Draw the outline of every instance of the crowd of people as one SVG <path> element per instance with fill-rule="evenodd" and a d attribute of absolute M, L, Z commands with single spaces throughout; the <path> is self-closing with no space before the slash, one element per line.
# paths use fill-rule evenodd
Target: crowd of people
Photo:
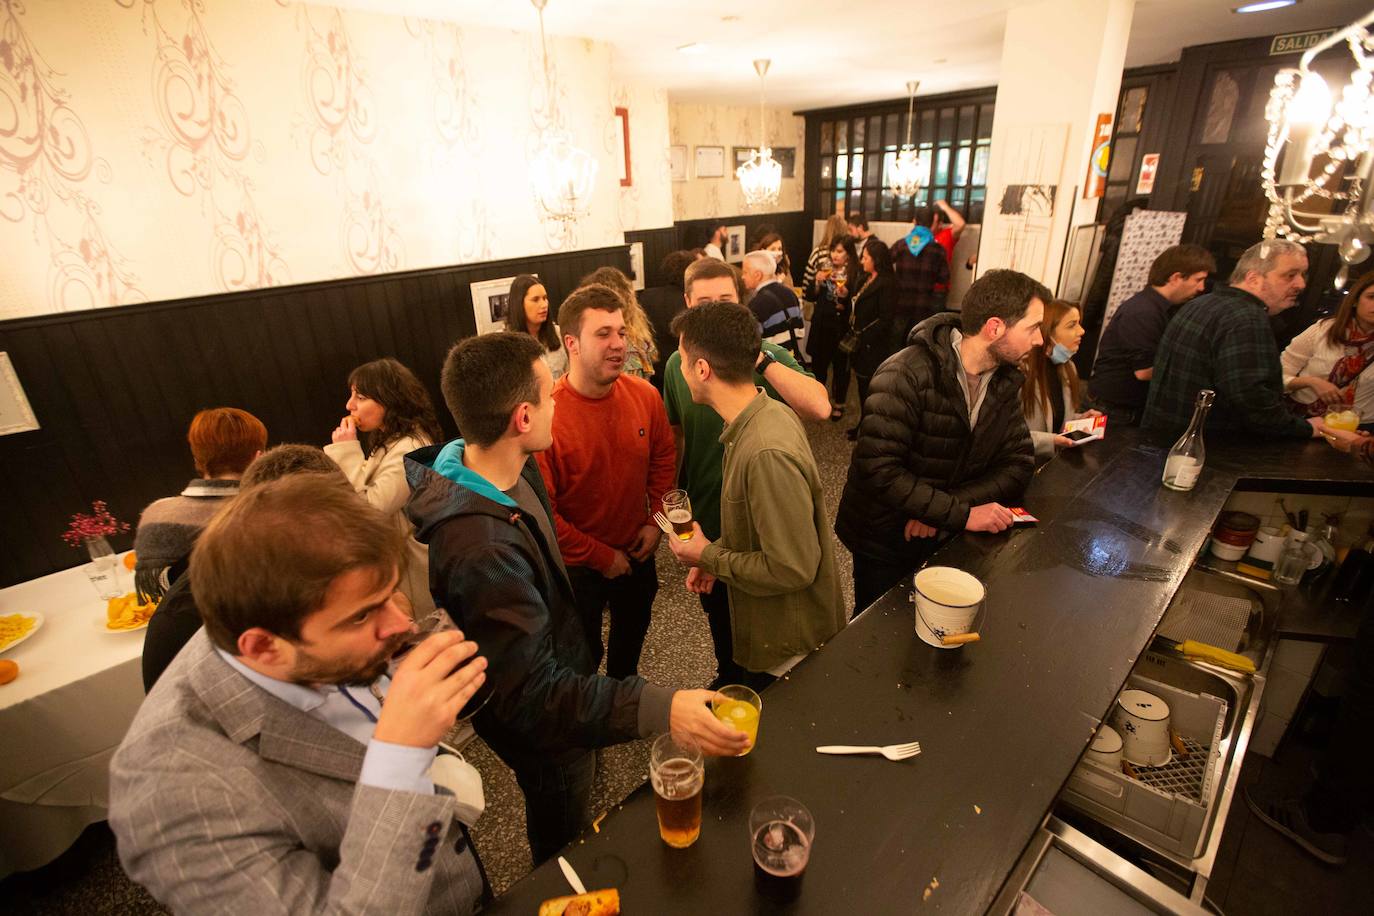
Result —
<path fill-rule="evenodd" d="M 588 825 L 597 747 L 668 732 L 717 756 L 742 753 L 749 740 L 711 715 L 712 690 L 727 683 L 762 689 L 847 625 L 828 508 L 803 421 L 841 420 L 853 372 L 862 408 L 833 532 L 853 556 L 854 609 L 866 608 L 922 563 L 950 533 L 1005 531 L 1037 464 L 1067 445 L 1064 422 L 1097 412 L 1168 433 L 1186 426 L 1199 387 L 1217 391 L 1211 426 L 1272 436 L 1321 436 L 1367 457 L 1369 440 L 1325 428 L 1324 407 L 1366 403 L 1374 387 L 1358 388 L 1374 354 L 1374 273 L 1359 281 L 1334 316 L 1299 336 L 1280 357 L 1266 318 L 1293 304 L 1308 266 L 1301 246 L 1273 240 L 1247 250 L 1226 284 L 1198 296 L 1216 263 L 1198 246 L 1174 246 L 1154 261 L 1148 287 L 1122 305 L 1103 336 L 1097 370 L 1085 386 L 1072 361 L 1084 333 L 1079 308 L 1019 271 L 987 270 L 947 312 L 951 256 L 964 220 L 942 200 L 890 246 L 861 219 L 831 218 L 796 291 L 780 237 L 760 237 L 738 270 L 720 258 L 724 235 L 665 259 L 666 285 L 639 297 L 618 269 L 593 271 L 555 309 L 538 277 L 516 277 L 505 331 L 461 340 L 446 355 L 439 389 L 461 437 L 446 442 L 425 385 L 399 361 L 379 358 L 350 373 L 345 411 L 326 446 L 267 445 L 267 429 L 246 411 L 222 407 L 197 414 L 188 435 L 198 479 L 145 511 L 136 538 L 138 591 L 162 602 L 149 627 L 143 667 L 149 695 L 113 761 L 110 816 L 127 873 L 179 911 L 209 905 L 269 911 L 367 910 L 384 894 L 388 911 L 471 910 L 491 894 L 467 831 L 485 807 L 480 775 L 440 743 L 458 719 L 470 724 L 517 777 L 534 864 L 547 860 Z M 665 531 L 654 517 L 670 490 L 686 491 L 692 531 L 666 535 L 709 627 L 717 675 L 699 688 L 674 690 L 642 679 L 637 668 L 662 577 L 655 560 Z"/>

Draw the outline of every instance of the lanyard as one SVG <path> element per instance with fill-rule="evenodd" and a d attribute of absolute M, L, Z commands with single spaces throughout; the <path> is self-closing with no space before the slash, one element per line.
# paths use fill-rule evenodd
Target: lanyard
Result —
<path fill-rule="evenodd" d="M 378 721 L 377 717 L 366 707 L 354 697 L 352 696 L 347 687 L 340 685 L 338 689 L 342 695 L 360 711 L 371 723 L 376 724 Z"/>

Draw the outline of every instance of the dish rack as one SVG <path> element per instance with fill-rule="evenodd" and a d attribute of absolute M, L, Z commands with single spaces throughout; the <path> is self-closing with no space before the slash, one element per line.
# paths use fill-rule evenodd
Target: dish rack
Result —
<path fill-rule="evenodd" d="M 1083 758 L 1075 769 L 1061 797 L 1066 803 L 1117 830 L 1189 859 L 1200 856 L 1211 808 L 1219 787 L 1218 775 L 1222 759 L 1222 739 L 1228 708 L 1226 701 L 1204 693 L 1193 693 L 1134 673 L 1128 678 L 1127 687 L 1144 690 L 1163 698 L 1170 706 L 1170 724 L 1190 753 L 1186 758 L 1175 752 L 1170 763 L 1157 767 L 1133 766 L 1137 779 Z"/>

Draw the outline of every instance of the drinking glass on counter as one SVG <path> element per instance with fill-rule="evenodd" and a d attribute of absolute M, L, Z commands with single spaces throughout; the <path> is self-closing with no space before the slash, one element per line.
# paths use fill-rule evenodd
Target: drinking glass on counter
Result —
<path fill-rule="evenodd" d="M 704 760 L 701 750 L 694 746 L 679 744 L 669 733 L 658 737 L 651 747 L 650 776 L 655 795 L 657 817 L 661 838 L 669 847 L 684 848 L 691 846 L 700 834 L 704 777 Z"/>
<path fill-rule="evenodd" d="M 747 686 L 737 685 L 728 685 L 720 688 L 712 698 L 712 710 L 717 719 L 739 731 L 745 733 L 750 739 L 750 746 L 737 756 L 744 756 L 750 753 L 756 743 L 762 705 L 762 701 L 758 694 Z"/>
<path fill-rule="evenodd" d="M 686 491 L 681 489 L 674 489 L 665 493 L 662 500 L 663 512 L 668 521 L 672 525 L 674 532 L 680 540 L 689 540 L 694 536 L 692 511 L 690 499 Z"/>
<path fill-rule="evenodd" d="M 749 823 L 756 889 L 760 894 L 776 902 L 793 901 L 799 896 L 815 833 L 814 820 L 810 812 L 801 802 L 786 796 L 772 796 L 756 804 L 750 814 Z"/>

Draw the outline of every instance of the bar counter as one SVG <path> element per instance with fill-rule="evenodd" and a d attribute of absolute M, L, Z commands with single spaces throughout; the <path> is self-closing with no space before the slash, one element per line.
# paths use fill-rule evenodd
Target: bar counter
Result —
<path fill-rule="evenodd" d="M 757 748 L 747 757 L 707 761 L 702 834 L 686 851 L 667 848 L 658 838 L 652 789 L 646 783 L 564 853 L 590 889 L 617 886 L 627 914 L 826 913 L 984 912 L 996 895 L 1139 658 L 1233 488 L 1374 496 L 1374 473 L 1322 442 L 1208 443 L 1205 467 L 1196 489 L 1180 494 L 1160 486 L 1167 447 L 1125 429 L 1061 455 L 1038 471 L 1023 503 L 1040 524 L 998 535 L 966 534 L 951 539 L 930 562 L 967 570 L 987 583 L 988 603 L 982 641 L 960 649 L 935 649 L 916 638 L 909 580 L 891 590 L 765 693 Z M 753 803 L 771 794 L 792 795 L 808 806 L 816 819 L 816 839 L 799 900 L 783 909 L 754 891 L 747 818 Z M 488 912 L 535 914 L 541 900 L 571 893 L 553 860 L 525 877 L 494 903 Z M 923 753 L 907 761 L 819 755 L 813 748 L 826 744 L 882 745 L 919 739 Z"/>

